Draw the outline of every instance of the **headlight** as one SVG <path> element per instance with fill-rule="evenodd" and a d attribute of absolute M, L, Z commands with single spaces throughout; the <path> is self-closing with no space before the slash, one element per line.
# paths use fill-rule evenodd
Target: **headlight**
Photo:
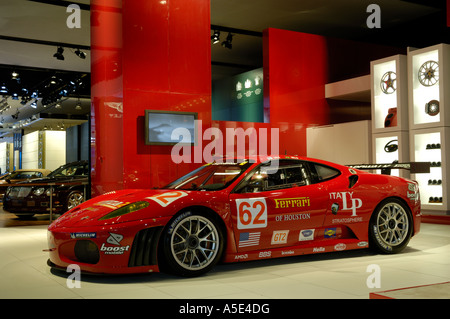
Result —
<path fill-rule="evenodd" d="M 33 192 L 34 195 L 39 196 L 41 195 L 45 192 L 45 188 L 43 187 L 38 187 L 40 188 L 36 188 Z"/>
<path fill-rule="evenodd" d="M 140 210 L 149 206 L 149 202 L 145 201 L 141 201 L 133 203 L 132 203 L 125 206 L 119 208 L 107 214 L 99 219 L 100 220 L 104 220 L 111 219 L 117 217 Z"/>

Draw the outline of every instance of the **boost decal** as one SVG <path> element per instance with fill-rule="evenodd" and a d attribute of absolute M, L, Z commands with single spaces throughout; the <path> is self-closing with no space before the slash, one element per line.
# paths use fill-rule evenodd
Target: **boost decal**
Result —
<path fill-rule="evenodd" d="M 267 207 L 265 198 L 254 198 L 250 199 L 236 199 L 237 211 L 237 223 L 238 229 L 244 229 L 263 228 L 267 227 Z"/>

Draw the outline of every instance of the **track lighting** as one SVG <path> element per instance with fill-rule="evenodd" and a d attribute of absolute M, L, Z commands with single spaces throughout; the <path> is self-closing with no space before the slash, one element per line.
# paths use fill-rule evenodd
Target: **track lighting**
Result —
<path fill-rule="evenodd" d="M 57 50 L 57 52 L 52 56 L 59 60 L 64 60 L 64 55 L 63 57 L 64 49 L 63 47 L 58 47 Z"/>
<path fill-rule="evenodd" d="M 220 31 L 214 31 L 214 33 L 211 37 L 212 43 L 215 44 L 219 42 L 220 42 Z"/>
<path fill-rule="evenodd" d="M 86 54 L 86 53 L 78 49 L 74 52 L 79 58 L 84 59 L 85 59 L 87 55 Z"/>
<path fill-rule="evenodd" d="M 79 98 L 76 104 L 75 109 L 76 110 L 81 110 L 82 109 L 81 105 L 81 101 Z"/>
<path fill-rule="evenodd" d="M 232 49 L 232 34 L 230 33 L 228 33 L 226 40 L 222 42 L 222 46 L 229 49 Z"/>

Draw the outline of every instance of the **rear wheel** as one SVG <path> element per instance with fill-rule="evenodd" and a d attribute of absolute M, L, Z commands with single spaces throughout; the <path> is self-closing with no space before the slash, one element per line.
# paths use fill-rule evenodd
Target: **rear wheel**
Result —
<path fill-rule="evenodd" d="M 190 212 L 184 212 L 174 217 L 168 227 L 164 230 L 162 238 L 163 250 L 163 256 L 167 270 L 176 274 L 189 277 L 201 275 L 211 270 L 221 257 L 224 244 L 223 234 L 220 227 L 214 218 L 205 213 L 200 212 L 196 213 Z"/>
<path fill-rule="evenodd" d="M 394 198 L 389 198 L 380 203 L 372 216 L 369 226 L 369 234 L 372 247 L 383 253 L 397 253 L 403 250 L 407 245 L 411 237 L 413 225 L 410 210 L 402 201 Z"/>

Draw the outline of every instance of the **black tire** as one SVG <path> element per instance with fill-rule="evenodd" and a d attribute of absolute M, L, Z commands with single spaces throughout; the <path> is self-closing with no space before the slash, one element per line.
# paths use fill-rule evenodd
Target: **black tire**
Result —
<path fill-rule="evenodd" d="M 369 233 L 370 247 L 373 248 L 379 252 L 387 254 L 399 253 L 407 246 L 412 235 L 413 226 L 412 219 L 412 215 L 409 208 L 401 200 L 394 198 L 389 198 L 382 201 L 375 210 L 371 218 L 369 225 Z"/>
<path fill-rule="evenodd" d="M 163 270 L 182 276 L 189 277 L 199 276 L 211 270 L 220 259 L 224 248 L 224 239 L 223 232 L 220 226 L 213 216 L 204 212 L 184 211 L 174 216 L 162 233 L 161 240 L 162 247 L 160 257 L 162 264 Z"/>

